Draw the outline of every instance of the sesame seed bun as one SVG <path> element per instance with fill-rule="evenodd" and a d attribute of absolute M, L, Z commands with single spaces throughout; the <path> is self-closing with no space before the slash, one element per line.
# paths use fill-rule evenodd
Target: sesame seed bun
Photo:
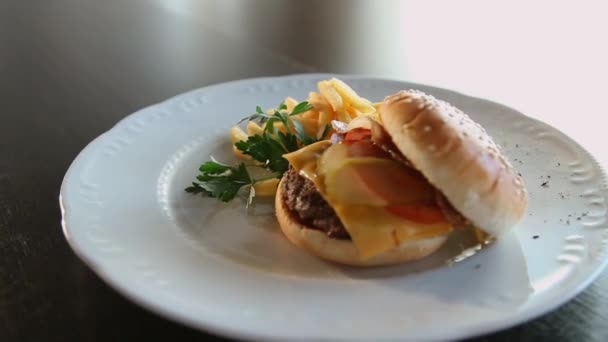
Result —
<path fill-rule="evenodd" d="M 324 233 L 306 226 L 298 222 L 290 212 L 283 199 L 284 177 L 278 187 L 275 199 L 275 209 L 278 222 L 284 235 L 294 244 L 302 248 L 311 254 L 336 263 L 364 267 L 396 264 L 423 258 L 433 253 L 443 245 L 447 238 L 448 233 L 430 238 L 420 239 L 403 242 L 398 246 L 386 252 L 367 259 L 362 260 L 357 249 L 351 240 L 341 240 L 330 238 Z"/>
<path fill-rule="evenodd" d="M 383 125 L 397 147 L 428 180 L 434 186 L 444 194 L 452 206 L 479 228 L 494 236 L 499 236 L 519 221 L 525 213 L 527 202 L 527 193 L 522 179 L 503 155 L 497 145 L 481 126 L 473 121 L 461 111 L 445 102 L 418 91 L 401 91 L 385 98 L 379 110 Z"/>

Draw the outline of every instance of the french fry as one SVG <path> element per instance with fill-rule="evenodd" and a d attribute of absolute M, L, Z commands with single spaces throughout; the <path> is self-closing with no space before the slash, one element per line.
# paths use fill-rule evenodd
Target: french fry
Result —
<path fill-rule="evenodd" d="M 320 112 L 320 114 L 318 120 L 318 127 L 324 127 L 329 124 L 330 124 L 333 117 L 332 113 L 328 112 Z"/>
<path fill-rule="evenodd" d="M 325 126 L 330 123 L 334 116 L 334 112 L 330 105 L 320 93 L 314 92 L 310 92 L 308 98 L 309 102 L 310 102 L 318 113 L 318 122 L 317 126 L 320 128 Z"/>
<path fill-rule="evenodd" d="M 324 139 L 329 139 L 333 133 L 334 132 L 335 132 L 330 126 L 330 128 L 325 136 L 321 136 L 325 131 L 325 126 L 319 126 L 315 135 L 317 138 Z"/>
<path fill-rule="evenodd" d="M 247 129 L 247 133 L 249 136 L 258 135 L 262 135 L 263 133 L 263 128 L 258 125 L 257 123 L 250 121 L 248 121 L 246 129 Z"/>
<path fill-rule="evenodd" d="M 249 139 L 248 138 L 248 136 L 240 127 L 236 126 L 235 126 L 230 129 L 230 139 L 233 144 L 240 141 Z"/>
<path fill-rule="evenodd" d="M 319 112 L 317 110 L 313 109 L 305 112 L 298 115 L 296 116 L 300 116 L 303 118 L 309 119 L 313 119 L 317 120 L 319 116 Z"/>
<path fill-rule="evenodd" d="M 315 111 L 322 112 L 322 111 L 331 112 L 332 108 L 323 95 L 317 92 L 310 92 L 307 99 L 309 103 L 313 106 Z"/>
<path fill-rule="evenodd" d="M 235 145 L 232 145 L 232 149 L 234 154 L 238 159 L 245 160 L 251 160 L 251 156 L 247 155 L 246 155 L 241 151 L 237 149 Z"/>
<path fill-rule="evenodd" d="M 274 128 L 278 131 L 285 132 L 287 131 L 285 127 L 282 122 L 278 121 L 277 121 L 273 123 Z"/>
<path fill-rule="evenodd" d="M 376 110 L 370 101 L 366 99 L 359 96 L 352 88 L 342 81 L 333 77 L 329 82 L 341 97 L 344 103 L 348 103 L 359 111 L 363 114 L 372 114 Z"/>
<path fill-rule="evenodd" d="M 350 122 L 351 118 L 346 111 L 344 100 L 338 92 L 330 81 L 320 81 L 318 84 L 319 91 L 330 105 L 336 114 L 336 119 L 340 121 L 346 122 Z"/>
<path fill-rule="evenodd" d="M 297 116 L 292 117 L 292 120 L 297 120 L 303 125 L 305 133 L 309 135 L 315 136 L 317 129 L 318 119 L 314 117 L 304 117 L 299 115 L 295 115 Z"/>
<path fill-rule="evenodd" d="M 275 178 L 274 178 L 266 180 L 257 182 L 253 185 L 253 186 L 255 190 L 255 195 L 258 196 L 274 196 L 276 193 L 277 188 L 279 183 L 279 179 Z"/>
<path fill-rule="evenodd" d="M 295 99 L 291 97 L 287 97 L 284 101 L 284 102 L 287 107 L 287 109 L 290 113 L 293 109 L 299 102 Z"/>
<path fill-rule="evenodd" d="M 233 152 L 236 157 L 240 159 L 249 160 L 251 159 L 251 157 L 247 155 L 243 154 L 243 152 L 237 149 L 235 145 L 234 144 L 238 142 L 243 140 L 247 140 L 248 138 L 247 134 L 239 127 L 235 126 L 230 129 L 230 138 L 232 145 Z"/>
<path fill-rule="evenodd" d="M 346 111 L 352 119 L 354 119 L 364 114 L 362 114 L 362 113 L 352 106 L 353 105 L 348 104 L 346 107 Z"/>
<path fill-rule="evenodd" d="M 330 105 L 335 113 L 343 112 L 344 108 L 344 103 L 342 97 L 334 87 L 329 81 L 320 81 L 318 84 L 318 89 L 321 94 Z"/>
<path fill-rule="evenodd" d="M 295 116 L 292 118 L 299 120 L 304 126 L 306 132 L 310 135 L 314 135 L 318 128 L 318 124 L 319 112 L 314 109 L 310 110 Z"/>
<path fill-rule="evenodd" d="M 348 123 L 348 121 L 349 123 L 352 119 L 347 111 L 343 108 L 342 110 L 336 112 L 336 116 L 337 120 Z"/>

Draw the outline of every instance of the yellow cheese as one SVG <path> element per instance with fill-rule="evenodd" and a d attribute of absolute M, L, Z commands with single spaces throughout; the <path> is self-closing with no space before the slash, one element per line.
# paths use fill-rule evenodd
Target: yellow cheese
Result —
<path fill-rule="evenodd" d="M 318 164 L 327 163 L 329 159 L 333 165 L 339 165 L 344 163 L 337 162 L 336 158 L 343 158 L 356 159 L 347 157 L 345 150 L 342 145 L 332 145 L 328 142 L 320 142 L 305 147 L 297 151 L 284 156 L 299 173 L 314 182 L 317 188 L 324 198 L 334 209 L 349 233 L 362 258 L 365 259 L 380 254 L 397 246 L 404 241 L 427 238 L 447 233 L 453 228 L 449 223 L 422 224 L 406 220 L 387 211 L 382 206 L 363 205 L 349 202 L 342 198 L 338 199 L 327 192 L 324 179 L 323 168 Z M 323 153 L 323 158 L 318 159 Z"/>
<path fill-rule="evenodd" d="M 291 165 L 303 176 L 312 181 L 318 188 L 321 184 L 317 183 L 317 161 L 324 151 L 332 145 L 330 141 L 324 140 L 306 146 L 294 152 L 283 155 L 284 158 L 288 160 Z"/>
<path fill-rule="evenodd" d="M 449 232 L 452 227 L 448 223 L 426 224 L 422 224 L 406 220 L 390 213 L 381 207 L 368 206 L 364 205 L 355 205 L 344 203 L 330 203 L 341 220 L 351 237 L 353 242 L 358 249 L 362 258 L 368 258 L 386 251 L 397 246 L 402 242 L 410 240 L 428 238 Z"/>

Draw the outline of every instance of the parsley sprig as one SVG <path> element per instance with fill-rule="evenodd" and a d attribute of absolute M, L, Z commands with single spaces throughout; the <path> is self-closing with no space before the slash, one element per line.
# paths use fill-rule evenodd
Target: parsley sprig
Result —
<path fill-rule="evenodd" d="M 311 144 L 324 139 L 328 135 L 331 125 L 326 125 L 320 136 L 312 136 L 306 133 L 303 125 L 300 121 L 291 119 L 291 117 L 305 112 L 314 108 L 310 103 L 305 101 L 297 104 L 290 113 L 286 112 L 287 107 L 283 102 L 270 114 L 265 113 L 260 106 L 256 106 L 256 112 L 240 121 L 257 121 L 264 126 L 262 135 L 257 135 L 251 136 L 246 140 L 240 141 L 235 144 L 237 149 L 250 156 L 255 160 L 264 164 L 269 170 L 282 174 L 288 169 L 288 162 L 281 155 L 295 151 L 303 146 Z M 275 127 L 275 122 L 280 122 L 286 131 L 281 131 Z"/>
<path fill-rule="evenodd" d="M 243 162 L 230 166 L 219 162 L 213 159 L 202 164 L 199 168 L 200 173 L 196 178 L 198 182 L 194 182 L 184 191 L 194 194 L 201 194 L 227 202 L 233 199 L 243 187 L 249 187 L 249 206 L 255 195 L 254 183 L 273 178 L 280 178 L 290 165 L 283 155 L 297 150 L 303 146 L 325 139 L 330 130 L 331 126 L 327 124 L 320 136 L 312 136 L 306 133 L 303 124 L 299 121 L 291 118 L 314 108 L 311 104 L 305 101 L 297 104 L 292 111 L 288 113 L 286 103 L 281 103 L 271 114 L 265 113 L 259 105 L 255 113 L 243 119 L 239 123 L 246 121 L 256 121 L 263 126 L 262 134 L 250 136 L 245 140 L 235 143 L 236 148 L 262 165 L 248 165 Z M 267 170 L 268 176 L 257 178 L 252 177 L 248 168 L 261 167 Z M 274 125 L 279 121 L 285 130 L 278 129 Z"/>
<path fill-rule="evenodd" d="M 199 168 L 200 173 L 196 178 L 199 182 L 192 182 L 192 185 L 186 188 L 184 191 L 195 194 L 202 194 L 219 199 L 226 202 L 234 198 L 240 189 L 244 186 L 254 184 L 244 163 L 240 163 L 235 168 L 212 160 L 204 163 Z"/>
<path fill-rule="evenodd" d="M 204 163 L 199 168 L 200 174 L 195 178 L 200 182 L 192 182 L 192 185 L 185 189 L 186 192 L 194 194 L 202 194 L 211 197 L 217 198 L 225 202 L 232 200 L 241 188 L 246 186 L 250 187 L 249 205 L 255 195 L 255 191 L 253 185 L 257 182 L 277 177 L 275 174 L 269 176 L 258 178 L 253 178 L 250 174 L 245 163 L 241 162 L 235 166 L 230 166 L 219 162 L 213 159 Z"/>

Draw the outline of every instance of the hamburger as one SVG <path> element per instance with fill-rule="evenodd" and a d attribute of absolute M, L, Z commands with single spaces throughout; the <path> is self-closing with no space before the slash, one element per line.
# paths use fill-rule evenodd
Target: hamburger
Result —
<path fill-rule="evenodd" d="M 399 92 L 385 98 L 379 107 L 377 120 L 370 118 L 359 118 L 346 125 L 335 124 L 336 131 L 331 140 L 320 141 L 283 156 L 291 163 L 289 169 L 281 179 L 275 199 L 277 219 L 283 232 L 292 243 L 321 258 L 343 264 L 362 266 L 386 265 L 416 260 L 432 254 L 445 243 L 449 234 L 456 229 L 478 229 L 494 237 L 499 237 L 517 223 L 526 212 L 527 194 L 523 181 L 485 130 L 457 108 L 420 91 L 411 90 Z"/>

